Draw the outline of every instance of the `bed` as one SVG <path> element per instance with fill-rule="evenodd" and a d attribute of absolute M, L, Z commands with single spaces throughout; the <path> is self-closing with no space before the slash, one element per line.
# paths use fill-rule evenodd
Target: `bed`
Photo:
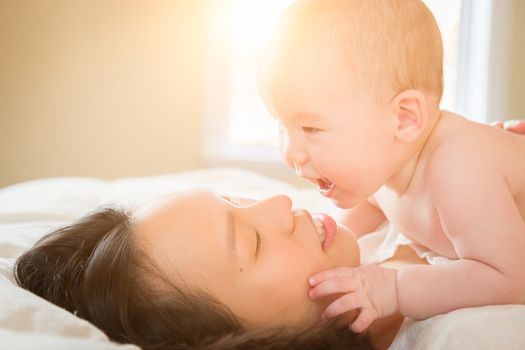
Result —
<path fill-rule="evenodd" d="M 20 288 L 14 283 L 12 268 L 16 257 L 47 232 L 72 221 L 99 206 L 111 203 L 129 206 L 140 204 L 163 194 L 192 187 L 208 187 L 222 193 L 258 198 L 262 198 L 275 194 L 287 194 L 293 199 L 295 207 L 302 207 L 314 211 L 334 213 L 335 208 L 312 189 L 302 189 L 260 174 L 235 168 L 212 168 L 151 177 L 125 178 L 109 181 L 93 178 L 70 177 L 44 179 L 26 182 L 0 189 L 0 349 L 87 349 L 92 350 L 139 349 L 132 345 L 121 345 L 110 342 L 102 332 L 87 322 Z M 390 349 L 394 350 L 407 349 L 525 349 L 525 305 L 491 306 L 459 310 L 422 321 L 406 320 Z"/>

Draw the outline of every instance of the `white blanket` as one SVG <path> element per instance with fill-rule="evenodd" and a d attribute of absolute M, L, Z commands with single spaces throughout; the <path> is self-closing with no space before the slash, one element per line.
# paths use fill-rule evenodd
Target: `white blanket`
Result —
<path fill-rule="evenodd" d="M 152 177 L 130 178 L 108 181 L 90 178 L 59 178 L 31 181 L 0 189 L 0 349 L 87 349 L 91 350 L 138 349 L 134 346 L 111 343 L 103 333 L 87 322 L 16 286 L 13 281 L 12 268 L 16 257 L 43 235 L 53 229 L 71 222 L 100 205 L 111 203 L 126 205 L 139 204 L 163 194 L 193 187 L 209 187 L 221 193 L 257 198 L 284 193 L 293 198 L 295 207 L 300 207 L 315 211 L 332 212 L 336 209 L 313 190 L 298 189 L 290 185 L 259 174 L 238 169 L 220 168 Z M 493 306 L 489 307 L 460 310 L 419 322 L 406 321 L 390 349 L 525 349 L 525 306 Z"/>

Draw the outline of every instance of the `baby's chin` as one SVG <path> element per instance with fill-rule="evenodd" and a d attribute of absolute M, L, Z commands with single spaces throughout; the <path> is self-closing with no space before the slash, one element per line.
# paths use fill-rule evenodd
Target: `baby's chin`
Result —
<path fill-rule="evenodd" d="M 354 196 L 352 196 L 346 193 L 338 193 L 336 192 L 333 197 L 330 197 L 330 199 L 334 205 L 341 209 L 350 209 L 354 207 L 364 200 L 364 199 L 360 197 L 358 198 Z"/>

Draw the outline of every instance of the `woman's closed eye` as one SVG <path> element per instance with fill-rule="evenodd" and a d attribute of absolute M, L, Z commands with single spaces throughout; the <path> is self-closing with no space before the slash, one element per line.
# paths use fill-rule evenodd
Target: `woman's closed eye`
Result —
<path fill-rule="evenodd" d="M 256 260 L 259 254 L 260 249 L 261 241 L 260 233 L 256 230 L 255 229 L 256 241 L 255 256 Z"/>
<path fill-rule="evenodd" d="M 240 206 L 252 204 L 255 200 L 248 199 L 244 198 L 236 198 L 222 195 L 221 197 L 227 201 L 231 204 L 235 206 Z M 259 231 L 255 230 L 254 230 L 256 242 L 255 243 L 255 253 L 254 253 L 256 260 L 259 254 L 261 243 L 261 237 Z"/>

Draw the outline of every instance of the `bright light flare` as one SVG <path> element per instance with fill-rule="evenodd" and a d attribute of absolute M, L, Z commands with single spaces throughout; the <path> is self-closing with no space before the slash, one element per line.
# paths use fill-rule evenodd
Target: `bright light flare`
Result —
<path fill-rule="evenodd" d="M 272 31 L 275 27 L 278 19 L 280 15 L 291 2 L 291 0 L 234 0 L 232 4 L 230 22 L 230 36 L 234 49 L 247 50 L 256 50 L 261 48 L 268 41 Z"/>

